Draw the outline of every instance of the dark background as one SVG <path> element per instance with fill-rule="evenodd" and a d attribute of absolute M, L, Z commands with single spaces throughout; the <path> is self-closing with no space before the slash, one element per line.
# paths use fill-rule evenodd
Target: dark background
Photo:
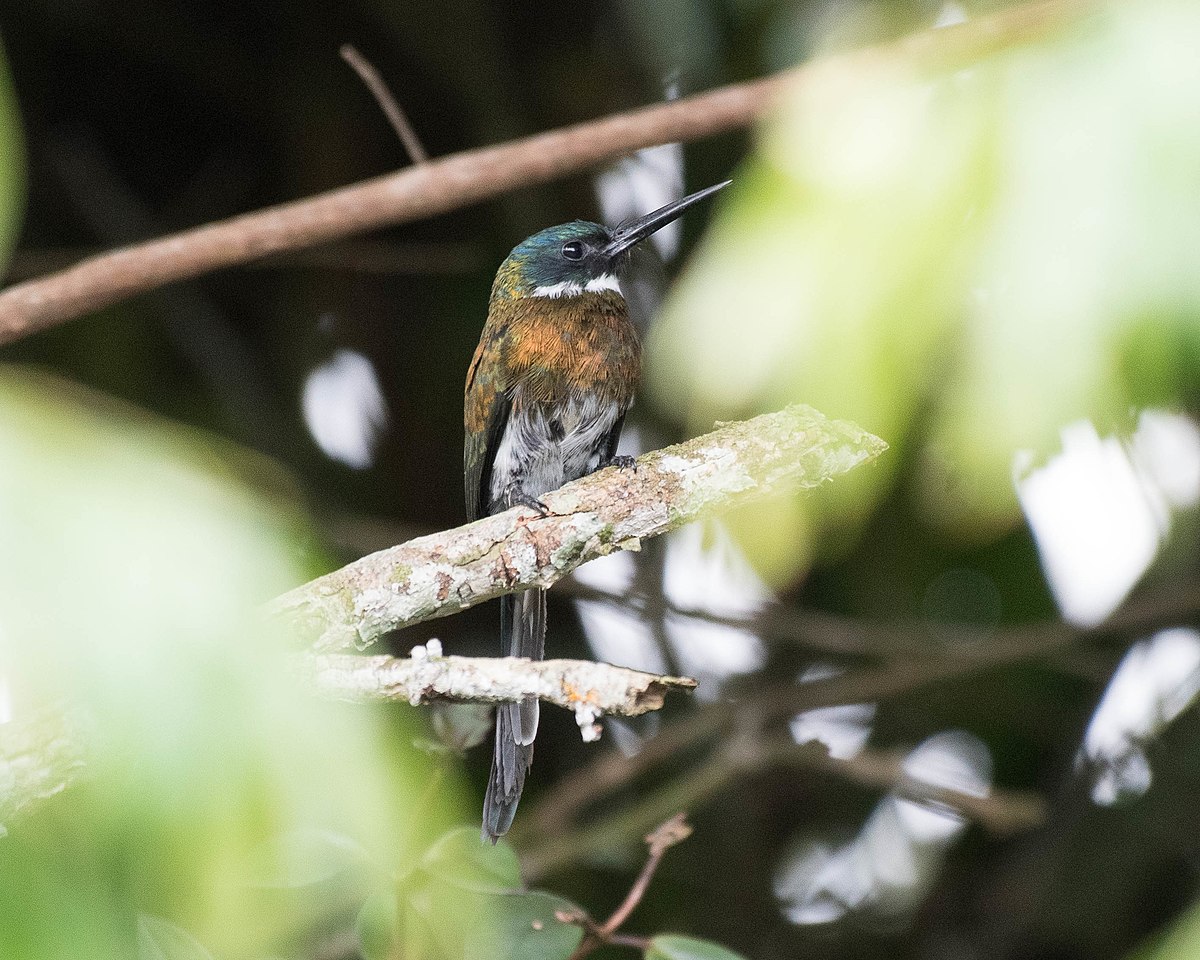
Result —
<path fill-rule="evenodd" d="M 887 38 L 931 21 L 933 4 L 497 2 L 328 3 L 5 0 L 0 19 L 27 140 L 30 200 L 10 279 L 37 275 L 90 252 L 329 189 L 391 170 L 408 162 L 373 101 L 336 51 L 350 41 L 382 71 L 432 156 L 511 138 L 661 99 L 664 80 L 677 79 L 684 93 L 758 75 L 809 55 L 811 37 L 831 32 L 846 45 Z M 279 459 L 296 478 L 333 562 L 464 520 L 461 487 L 461 389 L 496 265 L 520 238 L 552 222 L 598 217 L 591 177 L 577 177 L 430 220 L 167 288 L 6 347 L 3 359 L 43 365 L 168 417 L 227 436 Z M 887 700 L 880 705 L 870 742 L 884 748 L 909 746 L 942 729 L 966 729 L 989 745 L 998 787 L 1037 791 L 1051 802 L 1049 823 L 1039 830 L 1000 838 L 973 826 L 951 845 L 931 887 L 908 912 L 855 911 L 826 925 L 794 926 L 778 910 L 771 882 L 782 852 L 801 835 L 836 841 L 856 832 L 880 799 L 876 791 L 795 768 L 756 772 L 691 809 L 697 835 L 669 856 L 632 926 L 708 936 L 750 956 L 1099 958 L 1123 956 L 1195 898 L 1199 847 L 1195 806 L 1200 769 L 1196 716 L 1189 712 L 1148 748 L 1156 777 L 1149 794 L 1121 806 L 1097 809 L 1073 760 L 1088 719 L 1131 636 L 1122 636 L 1059 661 L 982 672 Z M 947 544 L 898 496 L 881 503 L 854 547 L 789 588 L 783 602 L 888 624 L 933 617 L 993 629 L 1056 617 L 1024 527 L 983 545 Z M 353 347 L 375 364 L 390 418 L 371 469 L 356 472 L 326 457 L 305 429 L 298 402 L 305 377 L 338 347 Z M 615 853 L 615 863 L 581 862 L 540 881 L 602 914 L 626 891 L 635 861 Z M 544 727 L 525 806 L 591 757 L 567 717 L 553 712 Z M 399 651 L 436 634 L 451 652 L 492 652 L 496 612 L 489 607 L 411 631 L 394 642 Z M 734 173 L 751 138 L 733 134 L 686 147 L 687 190 Z M 814 658 L 799 642 L 770 642 L 765 669 L 729 688 L 748 703 L 769 680 L 790 677 Z M 573 605 L 561 594 L 551 600 L 551 649 L 564 656 L 589 655 Z M 681 436 L 681 426 L 640 410 L 641 426 L 664 442 Z M 489 749 L 481 746 L 468 757 L 468 778 L 481 796 Z M 1194 550 L 1183 549 L 1159 579 L 1180 578 L 1196 565 Z M 662 553 L 652 545 L 638 563 L 650 590 Z M 938 593 L 950 573 L 987 587 Z M 703 212 L 684 223 L 689 240 L 704 226 Z"/>

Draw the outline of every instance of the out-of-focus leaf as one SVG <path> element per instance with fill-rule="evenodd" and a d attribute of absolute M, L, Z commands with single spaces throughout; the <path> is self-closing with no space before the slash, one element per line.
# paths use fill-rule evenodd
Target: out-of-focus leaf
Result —
<path fill-rule="evenodd" d="M 0 48 L 0 273 L 3 270 L 20 229 L 25 199 L 25 169 L 23 137 L 17 103 L 6 61 Z"/>
<path fill-rule="evenodd" d="M 676 935 L 661 935 L 653 938 L 644 955 L 647 960 L 743 960 L 742 956 L 723 947 L 709 942 Z"/>
<path fill-rule="evenodd" d="M 697 429 L 801 400 L 883 436 L 901 454 L 845 478 L 791 512 L 772 504 L 741 511 L 729 524 L 769 580 L 789 582 L 806 564 L 810 540 L 829 550 L 835 531 L 851 531 L 909 463 L 916 512 L 961 538 L 983 540 L 1009 528 L 1019 515 L 1010 473 L 1018 450 L 1052 451 L 1062 426 L 1085 417 L 1106 428 L 1140 401 L 1174 406 L 1186 399 L 1200 342 L 1200 197 L 1193 175 L 1200 156 L 1200 7 L 1182 0 L 1155 0 L 1137 4 L 1100 4 L 1079 22 L 953 73 L 917 72 L 901 55 L 830 62 L 782 101 L 720 210 L 713 231 L 669 301 L 647 344 L 647 382 L 658 405 Z"/>
<path fill-rule="evenodd" d="M 542 958 L 557 960 L 568 957 L 581 938 L 581 931 L 576 925 L 562 923 L 555 915 L 556 911 L 577 911 L 577 907 L 565 899 L 541 892 L 518 892 L 506 894 L 481 893 L 442 882 L 432 882 L 410 892 L 401 943 L 405 955 L 428 955 L 451 960 L 522 960 Z M 446 901 L 455 904 L 455 911 L 445 909 Z"/>
<path fill-rule="evenodd" d="M 15 720 L 37 717 L 46 704 L 64 703 L 89 718 L 84 772 L 69 788 L 7 820 L 0 883 L 0 957 L 133 956 L 138 912 L 171 917 L 219 956 L 267 955 L 322 929 L 363 902 L 373 877 L 342 869 L 362 850 L 392 871 L 418 836 L 443 829 L 456 804 L 451 783 L 418 819 L 409 815 L 429 776 L 419 755 L 395 751 L 401 737 L 378 709 L 318 701 L 283 668 L 288 647 L 255 614 L 264 599 L 315 574 L 301 548 L 312 537 L 303 514 L 286 495 L 287 482 L 265 483 L 279 468 L 229 444 L 172 425 L 36 371 L 0 368 L 0 530 L 19 550 L 0 551 L 0 672 Z M 458 903 L 447 898 L 434 909 L 457 917 Z M 264 876 L 289 886 L 265 888 Z"/>
<path fill-rule="evenodd" d="M 1152 945 L 1138 951 L 1132 956 L 1137 960 L 1192 960 L 1200 955 L 1200 904 L 1173 924 L 1169 930 Z"/>
<path fill-rule="evenodd" d="M 581 927 L 561 922 L 555 914 L 577 912 L 579 907 L 564 899 L 544 892 L 536 891 L 491 898 L 496 908 L 490 929 L 479 929 L 467 940 L 463 954 L 464 960 L 566 960 L 582 940 Z"/>
<path fill-rule="evenodd" d="M 578 908 L 567 900 L 542 892 L 523 891 L 517 856 L 503 839 L 494 846 L 481 841 L 476 827 L 453 829 L 434 843 L 422 858 L 421 869 L 406 889 L 406 909 L 401 938 L 404 954 L 476 960 L 564 960 L 581 940 L 581 929 L 557 919 L 556 912 L 578 912 Z M 447 902 L 455 903 L 455 911 L 437 908 Z"/>
<path fill-rule="evenodd" d="M 363 904 L 356 917 L 355 931 L 364 960 L 389 960 L 396 955 L 398 912 L 397 890 L 393 887 L 388 886 L 370 895 Z"/>
<path fill-rule="evenodd" d="M 138 960 L 213 960 L 212 954 L 187 931 L 158 917 L 142 913 L 138 919 Z"/>
<path fill-rule="evenodd" d="M 292 831 L 281 838 L 277 856 L 270 872 L 255 880 L 258 886 L 293 888 L 319 883 L 353 867 L 370 863 L 370 855 L 360 842 L 336 831 L 308 828 Z"/>
<path fill-rule="evenodd" d="M 507 893 L 522 888 L 519 862 L 512 848 L 503 840 L 493 845 L 481 842 L 478 829 L 471 827 L 453 829 L 435 842 L 426 853 L 422 861 L 423 870 L 440 881 L 465 890 L 484 893 Z"/>

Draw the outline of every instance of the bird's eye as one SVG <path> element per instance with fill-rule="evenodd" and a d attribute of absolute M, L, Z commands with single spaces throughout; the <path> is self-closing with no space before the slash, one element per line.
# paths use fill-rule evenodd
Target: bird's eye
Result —
<path fill-rule="evenodd" d="M 577 241 L 571 241 L 564 244 L 561 251 L 563 257 L 568 260 L 574 261 L 578 261 L 582 259 L 584 254 L 584 249 L 583 244 Z"/>

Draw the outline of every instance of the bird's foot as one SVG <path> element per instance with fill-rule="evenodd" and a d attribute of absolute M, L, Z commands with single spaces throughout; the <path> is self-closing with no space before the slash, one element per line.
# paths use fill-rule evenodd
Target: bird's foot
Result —
<path fill-rule="evenodd" d="M 605 465 L 614 467 L 620 470 L 631 469 L 636 473 L 638 468 L 638 463 L 635 457 L 624 455 L 616 455 Z"/>
<path fill-rule="evenodd" d="M 541 519 L 550 515 L 552 511 L 546 504 L 537 498 L 531 495 L 522 493 L 517 495 L 514 499 L 514 506 L 525 506 L 536 511 Z"/>

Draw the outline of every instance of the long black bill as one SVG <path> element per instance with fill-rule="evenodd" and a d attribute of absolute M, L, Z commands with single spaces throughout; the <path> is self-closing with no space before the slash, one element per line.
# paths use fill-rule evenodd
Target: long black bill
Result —
<path fill-rule="evenodd" d="M 664 206 L 646 215 L 618 226 L 612 232 L 610 241 L 603 251 L 606 256 L 613 257 L 625 251 L 662 227 L 680 217 L 686 209 L 722 189 L 733 181 L 727 180 L 694 193 Z"/>

